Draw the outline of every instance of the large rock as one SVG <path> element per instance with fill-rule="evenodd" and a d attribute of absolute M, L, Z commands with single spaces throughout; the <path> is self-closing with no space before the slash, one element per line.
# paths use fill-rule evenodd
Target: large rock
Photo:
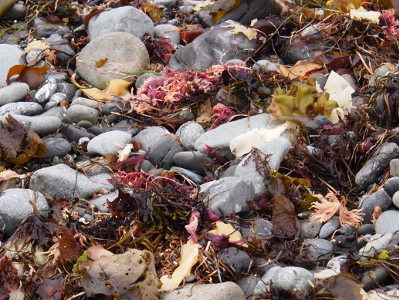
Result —
<path fill-rule="evenodd" d="M 25 130 L 31 129 L 37 133 L 38 135 L 43 136 L 50 134 L 56 131 L 62 124 L 61 120 L 57 117 L 53 116 L 44 116 L 40 115 L 34 116 L 27 116 L 10 113 L 10 115 L 14 118 L 20 123 L 22 124 Z M 0 122 L 7 123 L 5 115 L 0 117 Z"/>
<path fill-rule="evenodd" d="M 205 69 L 211 67 L 212 65 L 223 64 L 232 59 L 247 59 L 258 47 L 255 39 L 250 40 L 243 33 L 233 34 L 231 32 L 234 28 L 230 25 L 241 25 L 233 21 L 229 21 L 213 27 L 208 31 L 198 37 L 191 43 L 175 52 L 170 59 L 169 64 L 171 68 L 176 70 L 181 69 Z"/>
<path fill-rule="evenodd" d="M 108 174 L 100 174 L 90 177 L 88 177 L 64 164 L 61 164 L 44 168 L 38 170 L 33 173 L 30 182 L 30 188 L 40 192 L 47 197 L 55 197 L 59 198 L 64 197 L 71 200 L 76 197 L 86 199 L 102 189 L 112 190 L 113 187 L 107 180 L 112 177 Z"/>
<path fill-rule="evenodd" d="M 29 189 L 15 188 L 11 188 L 6 190 L 0 194 L 0 229 L 9 236 L 11 236 L 15 230 L 18 224 L 28 215 L 35 212 L 36 208 L 42 215 L 46 217 L 50 210 L 47 202 L 44 196 L 40 193 Z"/>
<path fill-rule="evenodd" d="M 4 87 L 0 89 L 0 105 L 3 105 L 16 102 L 25 100 L 28 93 L 30 89 L 27 83 L 21 83 L 17 82 L 19 83 L 14 83 L 8 86 Z"/>
<path fill-rule="evenodd" d="M 127 32 L 113 32 L 99 37 L 91 41 L 80 53 L 76 62 L 76 71 L 81 77 L 92 85 L 102 90 L 111 79 L 118 79 L 123 77 L 127 74 L 147 69 L 150 62 L 148 53 L 146 48 L 139 38 Z M 107 59 L 101 66 L 96 66 L 96 62 Z"/>
<path fill-rule="evenodd" d="M 132 34 L 142 40 L 145 34 L 152 36 L 154 35 L 154 26 L 152 20 L 145 13 L 138 9 L 131 6 L 122 7 L 103 12 L 91 18 L 88 25 L 88 29 L 91 40 L 103 35 L 114 32 L 124 32 Z"/>
<path fill-rule="evenodd" d="M 19 47 L 12 45 L 4 44 L 0 44 L 0 87 L 2 86 L 6 86 L 7 84 L 6 80 L 8 73 L 9 70 L 12 66 L 20 64 L 24 64 L 23 55 L 24 55 L 24 51 L 22 51 Z"/>

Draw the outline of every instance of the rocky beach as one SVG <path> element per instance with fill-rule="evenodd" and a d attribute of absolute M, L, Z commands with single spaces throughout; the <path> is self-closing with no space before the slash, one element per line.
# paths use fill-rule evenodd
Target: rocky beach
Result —
<path fill-rule="evenodd" d="M 350 300 L 399 299 L 399 2 L 350 0 L 330 1 L 230 0 L 148 0 L 72 1 L 2 0 L 0 7 L 0 299 L 151 299 L 178 300 L 341 299 Z"/>

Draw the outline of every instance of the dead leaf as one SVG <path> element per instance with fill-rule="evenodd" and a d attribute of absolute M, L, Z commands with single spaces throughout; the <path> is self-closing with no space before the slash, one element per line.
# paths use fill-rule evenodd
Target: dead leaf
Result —
<path fill-rule="evenodd" d="M 11 77 L 16 76 L 15 80 L 19 82 L 24 82 L 28 84 L 31 89 L 38 89 L 45 80 L 45 72 L 51 68 L 48 66 L 37 67 L 22 65 L 15 65 L 9 69 L 6 81 L 7 81 L 7 85 L 11 83 Z"/>
<path fill-rule="evenodd" d="M 225 235 L 229 237 L 228 241 L 230 243 L 239 245 L 243 247 L 248 247 L 248 245 L 247 244 L 243 242 L 243 237 L 240 232 L 229 223 L 225 223 L 221 221 L 218 221 L 214 224 L 216 225 L 214 230 L 210 230 L 207 234 L 220 236 Z"/>
<path fill-rule="evenodd" d="M 129 88 L 132 84 L 132 82 L 127 81 L 120 79 L 113 79 L 109 82 L 104 90 L 102 90 L 95 88 L 89 88 L 79 85 L 76 80 L 76 74 L 71 75 L 71 80 L 74 85 L 81 89 L 84 94 L 90 98 L 99 101 L 104 101 L 108 99 L 114 99 L 112 98 L 123 96 L 131 92 Z"/>
<path fill-rule="evenodd" d="M 257 34 L 259 31 L 254 28 L 249 28 L 245 26 L 235 22 L 231 20 L 227 20 L 229 21 L 225 21 L 230 25 L 225 26 L 221 26 L 225 28 L 229 27 L 233 29 L 228 32 L 228 33 L 233 34 L 239 34 L 241 33 L 245 35 L 248 39 L 248 40 L 252 40 L 257 38 Z"/>
<path fill-rule="evenodd" d="M 282 238 L 294 238 L 298 236 L 300 229 L 299 221 L 293 204 L 287 197 L 283 196 L 274 197 L 272 213 L 273 233 L 275 235 Z"/>
<path fill-rule="evenodd" d="M 223 17 L 226 13 L 239 6 L 244 0 L 218 0 L 220 1 L 215 1 L 211 9 L 210 14 L 212 16 L 214 24 L 215 23 L 217 23 L 219 19 Z"/>
<path fill-rule="evenodd" d="M 40 137 L 32 130 L 25 131 L 20 123 L 10 115 L 6 119 L 7 123 L 0 122 L 0 150 L 2 154 L 2 158 L 7 162 L 19 165 L 23 164 L 33 157 L 45 157 L 46 153 L 46 148 Z"/>
<path fill-rule="evenodd" d="M 108 60 L 108 58 L 104 58 L 99 60 L 95 63 L 96 68 L 99 68 L 105 64 Z"/>
<path fill-rule="evenodd" d="M 202 125 L 206 126 L 210 126 L 212 123 L 212 106 L 210 98 L 200 105 L 199 110 L 199 115 L 196 120 L 196 122 Z"/>
<path fill-rule="evenodd" d="M 25 175 L 20 175 L 14 171 L 10 170 L 6 170 L 1 172 L 0 173 L 0 192 L 1 192 L 9 188 L 11 188 L 15 187 L 16 182 L 15 178 L 24 178 L 27 176 Z"/>
<path fill-rule="evenodd" d="M 354 277 L 347 273 L 342 273 L 331 277 L 327 279 L 324 283 L 325 288 L 330 292 L 335 299 L 356 300 L 365 300 L 365 293 L 360 283 L 356 281 Z"/>
<path fill-rule="evenodd" d="M 58 238 L 59 241 L 60 261 L 63 265 L 67 262 L 75 262 L 83 253 L 83 248 L 80 243 L 76 240 L 74 238 L 71 232 L 65 227 L 60 227 L 61 234 Z"/>

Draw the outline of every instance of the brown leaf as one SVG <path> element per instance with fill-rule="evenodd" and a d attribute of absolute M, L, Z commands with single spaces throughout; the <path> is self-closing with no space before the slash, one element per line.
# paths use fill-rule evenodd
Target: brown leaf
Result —
<path fill-rule="evenodd" d="M 20 82 L 24 82 L 28 84 L 31 89 L 38 89 L 45 80 L 45 72 L 51 68 L 48 66 L 37 67 L 21 65 L 15 65 L 9 69 L 6 81 L 7 81 L 7 85 L 11 83 L 10 80 L 12 76 L 18 75 L 16 81 Z"/>
<path fill-rule="evenodd" d="M 97 69 L 98 68 L 99 68 L 105 64 L 108 60 L 108 58 L 104 58 L 99 60 L 98 60 L 95 65 Z"/>
<path fill-rule="evenodd" d="M 83 248 L 80 243 L 76 240 L 74 238 L 70 231 L 65 227 L 60 227 L 60 232 L 61 230 L 62 236 L 58 237 L 59 241 L 59 245 L 60 257 L 61 262 L 64 263 L 68 261 L 71 262 L 75 262 L 83 253 Z"/>
<path fill-rule="evenodd" d="M 19 165 L 26 163 L 31 157 L 44 157 L 46 154 L 46 148 L 43 142 L 35 132 L 31 130 L 25 131 L 20 123 L 11 116 L 9 115 L 6 119 L 8 123 L 5 124 L 0 121 L 0 149 L 3 159 L 7 162 Z"/>
<path fill-rule="evenodd" d="M 294 238 L 298 236 L 300 228 L 299 221 L 297 218 L 293 203 L 285 196 L 278 196 L 274 198 L 272 213 L 273 234 L 279 237 L 286 238 Z"/>
<path fill-rule="evenodd" d="M 325 284 L 325 288 L 329 290 L 329 291 L 335 299 L 356 300 L 361 300 L 365 299 L 362 294 L 362 288 L 361 284 L 356 281 L 350 274 L 346 273 L 341 273 L 336 276 L 331 277 L 326 280 L 324 284 Z"/>

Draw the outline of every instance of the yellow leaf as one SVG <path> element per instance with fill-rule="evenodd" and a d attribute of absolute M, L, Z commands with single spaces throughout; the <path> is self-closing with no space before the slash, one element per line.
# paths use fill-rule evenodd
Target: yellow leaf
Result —
<path fill-rule="evenodd" d="M 162 285 L 160 291 L 166 291 L 173 290 L 179 287 L 180 283 L 188 276 L 190 275 L 192 268 L 198 261 L 199 250 L 202 246 L 193 242 L 193 241 L 189 240 L 186 244 L 182 246 L 182 257 L 178 267 L 175 270 L 171 276 L 165 275 L 160 278 Z"/>
<path fill-rule="evenodd" d="M 214 230 L 209 231 L 210 234 L 220 235 L 224 234 L 229 236 L 229 241 L 230 243 L 234 243 L 243 247 L 248 247 L 248 245 L 247 244 L 243 242 L 243 238 L 240 232 L 236 229 L 229 223 L 225 223 L 221 221 L 216 221 L 216 226 Z"/>
<path fill-rule="evenodd" d="M 226 26 L 221 26 L 225 28 L 230 27 L 232 28 L 232 30 L 228 32 L 231 34 L 237 34 L 241 33 L 245 35 L 249 40 L 256 39 L 257 37 L 258 30 L 257 30 L 254 28 L 249 28 L 233 21 L 231 20 L 227 20 L 229 21 L 225 21 L 230 24 Z"/>

